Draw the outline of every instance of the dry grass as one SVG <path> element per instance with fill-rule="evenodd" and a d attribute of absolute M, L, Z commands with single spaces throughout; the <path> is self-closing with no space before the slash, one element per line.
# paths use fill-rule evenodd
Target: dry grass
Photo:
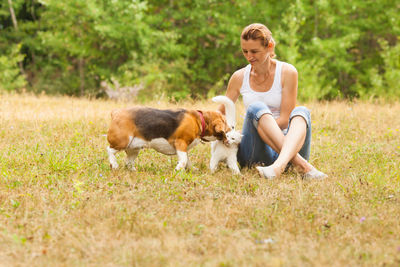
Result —
<path fill-rule="evenodd" d="M 110 171 L 105 150 L 107 129 L 112 108 L 127 105 L 122 103 L 69 98 L 35 97 L 27 95 L 1 95 L 0 102 L 0 265 L 11 266 L 270 266 L 400 266 L 400 193 L 400 119 L 400 104 L 346 103 L 308 103 L 313 115 L 312 163 L 331 177 L 322 182 L 306 182 L 291 171 L 279 179 L 270 181 L 259 178 L 254 169 L 242 170 L 243 177 L 232 176 L 224 166 L 213 176 L 206 167 L 210 158 L 208 145 L 199 145 L 191 151 L 190 158 L 198 170 L 177 173 L 173 171 L 177 159 L 148 150 L 140 153 L 138 160 L 138 172 L 133 173 L 123 168 L 117 171 Z M 203 102 L 193 103 L 186 102 L 178 106 L 215 109 L 216 104 Z M 147 105 L 161 107 L 174 107 L 178 105 L 154 102 Z M 122 164 L 122 153 L 118 158 Z M 243 119 L 238 116 L 240 125 Z"/>

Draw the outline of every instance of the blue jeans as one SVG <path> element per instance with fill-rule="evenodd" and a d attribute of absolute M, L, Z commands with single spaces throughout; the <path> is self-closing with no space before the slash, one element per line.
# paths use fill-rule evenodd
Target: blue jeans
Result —
<path fill-rule="evenodd" d="M 262 140 L 257 131 L 258 122 L 262 115 L 267 114 L 273 114 L 265 103 L 257 101 L 249 105 L 244 122 L 242 131 L 243 137 L 238 150 L 237 157 L 239 163 L 241 167 L 249 167 L 255 164 L 262 164 L 269 167 L 277 158 L 279 154 L 275 151 Z M 307 160 L 309 160 L 311 143 L 311 117 L 310 112 L 306 107 L 300 106 L 294 108 L 290 115 L 288 129 L 289 131 L 291 119 L 296 116 L 300 116 L 305 119 L 307 126 L 307 130 L 305 140 L 303 145 L 299 152 L 300 155 Z M 285 136 L 288 131 L 284 131 Z"/>

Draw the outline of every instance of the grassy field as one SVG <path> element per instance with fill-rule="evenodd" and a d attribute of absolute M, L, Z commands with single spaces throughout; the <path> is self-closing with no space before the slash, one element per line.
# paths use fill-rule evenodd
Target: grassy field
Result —
<path fill-rule="evenodd" d="M 137 172 L 131 172 L 124 168 L 114 171 L 109 168 L 106 152 L 106 134 L 112 109 L 133 104 L 60 97 L 17 95 L 0 95 L 0 266 L 384 266 L 400 266 L 400 104 L 353 102 L 307 103 L 313 114 L 311 163 L 329 175 L 328 180 L 306 182 L 292 170 L 275 180 L 266 180 L 259 177 L 255 169 L 244 169 L 241 176 L 232 176 L 226 166 L 221 166 L 217 173 L 211 175 L 207 168 L 210 157 L 210 147 L 206 144 L 200 144 L 192 150 L 189 156 L 196 170 L 177 173 L 173 171 L 177 159 L 149 150 L 142 151 L 137 160 Z M 173 104 L 154 102 L 147 105 L 156 107 L 183 107 L 201 109 L 216 109 L 217 105 L 210 101 Z M 239 125 L 243 124 L 243 104 L 237 104 Z M 117 157 L 123 167 L 124 156 L 121 152 Z"/>

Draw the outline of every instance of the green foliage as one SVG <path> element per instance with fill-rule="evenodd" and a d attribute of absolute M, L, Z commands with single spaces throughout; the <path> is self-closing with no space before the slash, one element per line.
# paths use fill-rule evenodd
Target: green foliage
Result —
<path fill-rule="evenodd" d="M 400 43 L 398 43 L 394 46 L 389 46 L 387 41 L 383 39 L 377 40 L 382 48 L 381 56 L 383 61 L 383 66 L 375 66 L 368 70 L 368 74 L 369 80 L 372 86 L 371 86 L 370 90 L 366 90 L 364 87 L 360 87 L 359 90 L 361 97 L 366 98 L 384 96 L 388 98 L 397 99 L 400 97 L 399 85 L 400 77 Z"/>
<path fill-rule="evenodd" d="M 22 61 L 24 57 L 20 52 L 20 45 L 13 45 L 10 49 L 9 55 L 0 55 L 0 91 L 13 91 L 17 89 L 22 88 L 26 86 L 26 82 L 24 78 L 21 74 L 20 70 L 17 64 Z"/>
<path fill-rule="evenodd" d="M 240 59 L 239 40 L 237 37 L 240 33 L 242 26 L 238 23 L 232 23 L 232 21 L 240 22 L 240 12 L 232 12 L 234 9 L 240 11 L 240 3 L 236 4 L 229 1 L 204 1 L 200 0 L 192 1 L 185 0 L 183 1 L 164 1 L 164 4 L 159 1 L 149 1 L 149 4 L 157 15 L 152 22 L 153 25 L 162 28 L 163 30 L 176 32 L 178 36 L 177 42 L 180 46 L 185 48 L 185 52 L 181 55 L 182 59 L 178 59 L 178 62 L 183 60 L 184 64 L 180 67 L 184 71 L 184 75 L 179 83 L 175 85 L 174 92 L 175 96 L 180 95 L 206 95 L 209 89 L 227 73 L 232 73 L 238 66 L 238 59 Z M 221 87 L 218 92 L 222 92 L 225 88 Z M 160 5 L 166 7 L 161 9 Z M 177 60 L 175 57 L 171 60 Z"/>
<path fill-rule="evenodd" d="M 100 96 L 104 93 L 100 85 L 102 81 L 116 80 L 123 86 L 145 85 L 139 96 L 143 99 L 168 97 L 177 100 L 189 97 L 202 97 L 224 93 L 229 78 L 235 70 L 247 64 L 240 51 L 240 33 L 244 26 L 256 22 L 264 23 L 271 29 L 276 43 L 277 59 L 289 62 L 296 67 L 299 73 L 299 96 L 301 100 L 347 98 L 398 97 L 399 55 L 400 18 L 397 2 L 390 0 L 380 1 L 379 5 L 366 1 L 295 0 L 289 3 L 275 0 L 252 1 L 208 0 L 133 0 L 121 1 L 105 0 L 69 1 L 47 0 L 13 0 L 12 5 L 18 24 L 18 29 L 13 25 L 8 0 L 0 4 L 0 52 L 2 68 L 9 70 L 2 82 L 2 91 L 26 87 L 17 71 L 17 64 L 21 59 L 10 58 L 10 47 L 21 44 L 18 54 L 24 56 L 22 68 L 27 72 L 28 90 L 75 95 L 89 95 Z M 20 77 L 14 81 L 12 77 Z"/>
<path fill-rule="evenodd" d="M 41 42 L 41 53 L 48 51 L 52 52 L 45 60 L 49 62 L 56 62 L 60 63 L 52 66 L 59 70 L 54 74 L 65 73 L 70 73 L 66 76 L 79 77 L 65 82 L 70 83 L 69 87 L 74 88 L 73 93 L 85 93 L 87 81 L 94 90 L 98 81 L 110 79 L 111 75 L 118 77 L 121 73 L 117 70 L 127 62 L 140 59 L 149 49 L 151 39 L 145 36 L 153 34 L 142 20 L 146 4 L 139 1 L 68 1 L 68 2 L 48 0 L 41 3 L 47 8 L 42 17 L 44 24 L 38 34 L 38 38 Z"/>
<path fill-rule="evenodd" d="M 380 43 L 383 48 L 383 53 L 381 54 L 383 58 L 384 62 L 384 69 L 385 71 L 383 77 L 384 77 L 385 85 L 387 89 L 387 95 L 390 97 L 395 96 L 399 97 L 400 95 L 399 87 L 400 75 L 400 45 L 399 41 L 395 46 L 390 47 L 387 41 L 383 40 L 380 40 Z"/>

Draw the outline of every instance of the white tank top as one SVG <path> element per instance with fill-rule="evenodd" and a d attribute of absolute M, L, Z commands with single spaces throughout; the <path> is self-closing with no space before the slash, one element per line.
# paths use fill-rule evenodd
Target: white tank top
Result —
<path fill-rule="evenodd" d="M 248 106 L 252 103 L 256 101 L 260 101 L 266 104 L 270 109 L 274 118 L 279 118 L 280 114 L 281 99 L 282 93 L 281 73 L 283 62 L 276 60 L 276 67 L 273 84 L 270 89 L 266 92 L 259 92 L 255 91 L 251 88 L 249 83 L 251 68 L 251 64 L 247 65 L 245 68 L 244 76 L 240 92 L 243 98 L 243 102 L 247 110 Z"/>

